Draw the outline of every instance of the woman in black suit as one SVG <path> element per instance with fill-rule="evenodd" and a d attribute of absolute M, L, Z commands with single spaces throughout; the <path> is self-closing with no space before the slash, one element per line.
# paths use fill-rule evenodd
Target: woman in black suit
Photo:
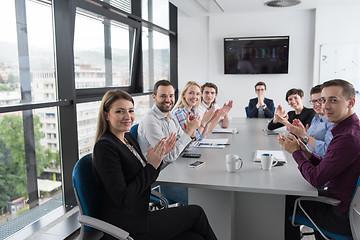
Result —
<path fill-rule="evenodd" d="M 285 116 L 285 112 L 280 105 L 276 108 L 274 119 L 271 120 L 268 125 L 268 130 L 273 130 L 287 125 L 292 123 L 294 119 L 299 119 L 304 126 L 310 126 L 313 118 L 316 113 L 312 108 L 307 108 L 303 106 L 303 102 L 304 92 L 300 89 L 289 89 L 286 94 L 286 100 L 290 106 L 295 110 L 293 111 L 289 111 Z"/>
<path fill-rule="evenodd" d="M 149 211 L 150 185 L 155 181 L 159 174 L 163 156 L 174 148 L 176 135 L 172 134 L 168 139 L 162 139 L 154 147 L 149 149 L 147 159 L 145 159 L 136 140 L 129 131 L 134 121 L 134 101 L 129 94 L 121 90 L 113 90 L 107 92 L 103 97 L 99 113 L 97 132 L 93 155 L 93 166 L 103 189 L 104 198 L 101 208 L 101 218 L 106 221 L 129 232 L 132 237 L 137 240 L 146 239 L 216 239 L 205 214 L 201 207 L 194 205 L 182 207 L 165 209 L 151 212 Z M 115 239 L 106 234 L 103 239 Z"/>

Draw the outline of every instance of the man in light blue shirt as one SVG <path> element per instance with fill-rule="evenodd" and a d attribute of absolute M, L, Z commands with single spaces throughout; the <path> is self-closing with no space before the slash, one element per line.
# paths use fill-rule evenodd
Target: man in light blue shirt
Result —
<path fill-rule="evenodd" d="M 329 144 L 333 137 L 331 130 L 333 127 L 333 123 L 328 122 L 323 112 L 321 102 L 321 85 L 317 85 L 311 89 L 310 93 L 311 97 L 311 102 L 314 110 L 316 114 L 312 120 L 310 127 L 304 127 L 302 123 L 298 120 L 294 119 L 293 123 L 287 125 L 287 129 L 292 133 L 298 137 L 301 138 L 304 143 L 306 143 L 309 150 L 318 155 L 324 157 L 326 153 Z"/>

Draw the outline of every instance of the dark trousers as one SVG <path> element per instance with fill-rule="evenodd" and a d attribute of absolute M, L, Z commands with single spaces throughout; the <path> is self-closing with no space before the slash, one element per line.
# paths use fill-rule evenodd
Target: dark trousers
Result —
<path fill-rule="evenodd" d="M 150 239 L 163 240 L 215 240 L 217 239 L 208 221 L 207 217 L 205 213 L 201 207 L 196 205 L 189 205 L 186 206 L 171 208 L 150 212 L 149 221 L 149 232 L 144 234 L 130 235 L 136 240 Z"/>
<path fill-rule="evenodd" d="M 307 201 L 303 201 L 301 204 L 305 210 L 316 224 L 320 227 L 330 232 L 338 234 L 351 236 L 351 231 L 349 222 L 348 215 L 343 213 L 339 213 L 333 209 L 331 205 L 317 202 Z M 299 227 L 293 227 L 288 217 L 292 216 L 295 200 L 299 197 L 295 196 L 286 196 L 285 222 L 285 240 L 295 240 L 300 239 L 300 231 Z M 315 232 L 316 239 L 323 239 L 320 233 Z M 298 213 L 302 213 L 301 209 L 298 208 Z"/>

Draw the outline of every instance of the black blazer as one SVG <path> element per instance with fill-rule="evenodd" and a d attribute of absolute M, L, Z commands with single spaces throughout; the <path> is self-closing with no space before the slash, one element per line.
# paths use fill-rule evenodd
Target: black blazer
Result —
<path fill-rule="evenodd" d="M 251 118 L 258 118 L 258 108 L 257 110 L 256 105 L 258 102 L 258 98 L 254 98 L 249 100 L 248 117 Z M 274 116 L 274 103 L 272 99 L 265 98 L 264 101 L 264 102 L 267 106 L 265 110 L 264 111 L 265 118 L 273 118 Z"/>
<path fill-rule="evenodd" d="M 102 185 L 103 195 L 103 201 L 101 207 L 101 214 L 100 218 L 105 221 L 117 226 L 131 233 L 142 233 L 148 231 L 149 227 L 148 219 L 150 194 L 150 186 L 159 175 L 160 167 L 156 170 L 152 165 L 148 164 L 144 167 L 135 155 L 129 150 L 127 146 L 123 143 L 114 135 L 109 130 L 97 141 L 94 147 L 93 158 L 94 169 Z M 141 150 L 135 138 L 129 133 L 125 133 L 125 137 L 137 151 L 145 162 L 147 162 L 141 152 Z"/>

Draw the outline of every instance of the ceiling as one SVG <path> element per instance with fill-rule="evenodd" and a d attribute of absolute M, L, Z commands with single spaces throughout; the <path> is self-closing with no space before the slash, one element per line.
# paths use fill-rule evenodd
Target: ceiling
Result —
<path fill-rule="evenodd" d="M 360 0 L 301 0 L 301 3 L 299 5 L 285 8 L 277 8 L 265 6 L 264 3 L 265 0 L 170 0 L 171 3 L 178 7 L 179 10 L 190 16 L 205 16 L 214 14 L 229 13 L 253 12 L 270 11 L 298 10 L 313 9 L 318 7 L 356 5 L 360 5 Z"/>

